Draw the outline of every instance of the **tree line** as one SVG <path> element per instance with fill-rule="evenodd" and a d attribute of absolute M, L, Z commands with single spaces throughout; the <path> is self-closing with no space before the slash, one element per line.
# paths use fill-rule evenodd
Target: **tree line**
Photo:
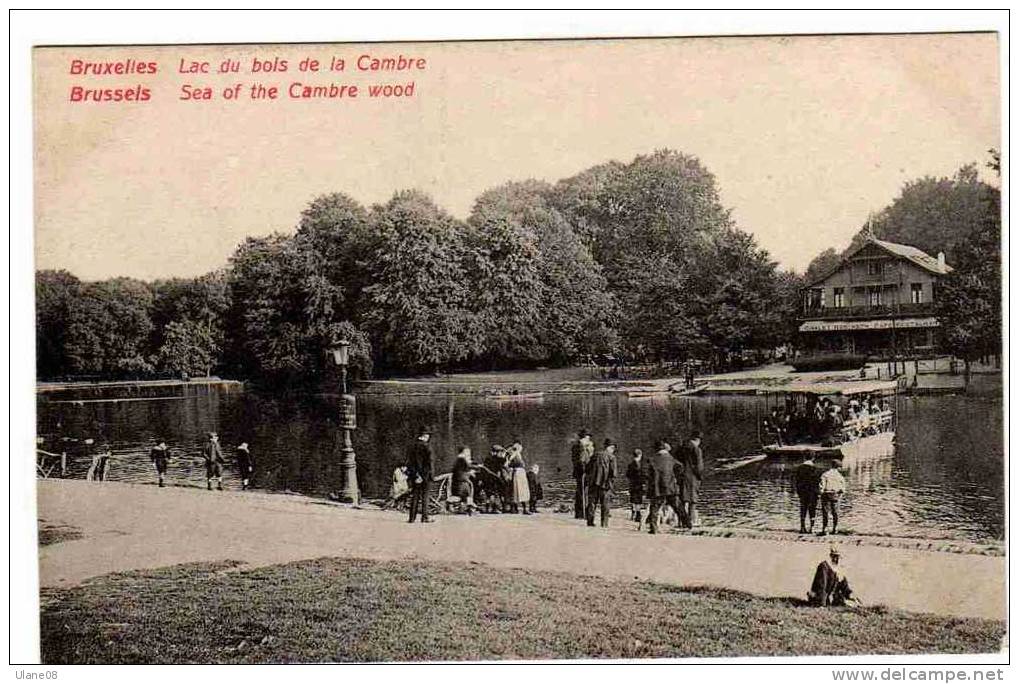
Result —
<path fill-rule="evenodd" d="M 510 368 L 563 364 L 599 354 L 615 354 L 633 361 L 720 359 L 781 343 L 788 335 L 788 319 L 799 282 L 794 274 L 781 272 L 749 234 L 739 229 L 720 201 L 716 179 L 695 157 L 664 149 L 623 163 L 605 163 L 554 183 L 531 180 L 507 183 L 480 194 L 466 220 L 456 219 L 419 190 L 400 190 L 387 202 L 366 208 L 342 192 L 317 197 L 301 213 L 295 232 L 248 238 L 238 246 L 225 268 L 203 276 L 144 282 L 126 277 L 86 283 L 63 271 L 37 272 L 38 377 L 84 376 L 135 377 L 156 374 L 203 375 L 210 372 L 282 382 L 300 382 L 324 371 L 324 348 L 338 336 L 352 340 L 352 364 L 359 375 L 433 372 L 437 370 Z"/>

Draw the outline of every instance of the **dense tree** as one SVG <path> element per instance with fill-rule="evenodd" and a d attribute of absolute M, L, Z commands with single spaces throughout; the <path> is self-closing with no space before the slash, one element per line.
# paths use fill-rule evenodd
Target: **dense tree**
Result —
<path fill-rule="evenodd" d="M 978 222 L 969 229 L 969 238 L 955 247 L 953 264 L 954 270 L 939 282 L 937 300 L 942 336 L 949 351 L 966 362 L 967 370 L 971 361 L 984 356 L 1001 354 L 1002 337 L 1001 222 L 1000 193 L 996 188 L 991 188 L 981 196 L 983 205 Z M 992 159 L 992 164 L 1000 163 L 997 159 Z"/>
<path fill-rule="evenodd" d="M 83 284 L 67 319 L 67 355 L 71 372 L 77 374 L 99 374 L 111 376 L 137 376 L 149 373 L 154 369 L 148 357 L 150 337 L 153 328 L 150 315 L 153 299 L 152 292 L 146 283 L 128 278 L 115 278 L 109 280 Z"/>
<path fill-rule="evenodd" d="M 813 258 L 806 270 L 804 279 L 806 284 L 814 283 L 819 279 L 835 269 L 842 260 L 842 256 L 834 247 L 829 247 Z"/>
<path fill-rule="evenodd" d="M 913 246 L 933 255 L 944 252 L 949 263 L 955 263 L 960 248 L 969 240 L 973 232 L 985 220 L 987 211 L 994 201 L 995 188 L 979 179 L 975 164 L 961 167 L 951 178 L 926 176 L 906 183 L 901 192 L 890 205 L 873 216 L 853 239 L 850 250 L 862 243 L 869 232 L 877 238 Z"/>
<path fill-rule="evenodd" d="M 370 284 L 364 291 L 366 306 L 363 318 L 380 362 L 406 370 L 426 370 L 463 361 L 482 353 L 484 332 L 477 312 L 472 283 L 478 270 L 480 255 L 473 249 L 467 226 L 439 209 L 428 196 L 418 191 L 398 191 L 388 203 L 373 207 L 370 221 L 380 244 L 369 262 Z"/>
<path fill-rule="evenodd" d="M 471 238 L 480 247 L 482 272 L 475 283 L 484 334 L 484 349 L 489 356 L 507 361 L 525 361 L 566 360 L 582 352 L 610 350 L 612 342 L 611 327 L 615 312 L 601 269 L 565 217 L 549 203 L 552 187 L 538 180 L 506 184 L 483 193 L 476 202 L 468 222 L 473 231 Z"/>
<path fill-rule="evenodd" d="M 156 367 L 161 371 L 178 376 L 208 376 L 219 355 L 220 347 L 216 340 L 216 332 L 206 323 L 185 319 L 172 321 L 166 325 L 162 335 L 163 342 L 156 355 Z"/>
<path fill-rule="evenodd" d="M 308 241 L 280 234 L 263 238 L 248 238 L 237 250 L 231 260 L 230 284 L 232 305 L 229 316 L 232 345 L 240 352 L 234 361 L 243 372 L 286 382 L 308 379 L 321 373 L 326 362 L 325 350 L 332 341 L 336 326 L 344 322 L 341 317 L 342 290 L 325 275 L 327 263 Z M 358 352 L 351 356 L 352 369 L 356 374 L 369 375 L 371 368 L 370 359 Z"/>
<path fill-rule="evenodd" d="M 153 302 L 151 314 L 153 326 L 151 348 L 156 350 L 154 364 L 162 370 L 177 373 L 182 372 L 193 375 L 208 374 L 223 363 L 222 353 L 225 342 L 225 319 L 230 307 L 230 289 L 226 270 L 220 270 L 194 278 L 176 278 L 152 282 Z M 177 337 L 183 330 L 192 332 L 198 337 L 186 344 Z M 180 356 L 180 352 L 189 347 L 203 351 L 197 356 L 192 354 Z M 201 363 L 197 361 L 185 363 L 184 358 L 203 359 Z M 177 324 L 173 329 L 174 339 L 170 339 L 171 324 Z M 163 349 L 174 350 L 168 358 Z M 177 359 L 168 364 L 170 358 Z"/>
<path fill-rule="evenodd" d="M 70 365 L 67 353 L 67 324 L 76 301 L 80 295 L 81 283 L 76 277 L 66 271 L 43 270 L 36 273 L 36 332 L 37 376 L 42 379 L 53 378 L 70 373 Z"/>

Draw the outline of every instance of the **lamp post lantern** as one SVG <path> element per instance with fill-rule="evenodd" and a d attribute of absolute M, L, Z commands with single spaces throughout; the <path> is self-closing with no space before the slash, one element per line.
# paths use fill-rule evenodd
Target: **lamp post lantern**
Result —
<path fill-rule="evenodd" d="M 344 339 L 335 342 L 327 349 L 327 355 L 341 371 L 341 386 L 339 424 L 342 434 L 342 440 L 339 447 L 342 485 L 338 494 L 341 501 L 351 503 L 355 505 L 359 504 L 359 490 L 356 471 L 356 456 L 352 445 L 351 432 L 357 429 L 356 416 L 356 399 L 354 395 L 347 392 L 347 368 L 349 361 L 349 341 Z"/>

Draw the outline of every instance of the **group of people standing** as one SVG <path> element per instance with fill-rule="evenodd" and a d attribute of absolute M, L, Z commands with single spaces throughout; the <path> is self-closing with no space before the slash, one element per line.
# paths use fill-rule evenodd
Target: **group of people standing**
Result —
<path fill-rule="evenodd" d="M 653 458 L 645 459 L 641 449 L 634 449 L 633 458 L 626 470 L 631 510 L 631 520 L 637 522 L 639 531 L 647 521 L 649 533 L 656 534 L 659 528 L 659 519 L 664 507 L 668 506 L 676 513 L 680 525 L 689 528 L 697 524 L 697 506 L 701 484 L 705 474 L 704 459 L 701 443 L 701 432 L 694 430 L 675 456 L 670 444 L 664 440 L 658 440 Z M 607 528 L 609 517 L 609 496 L 612 490 L 612 481 L 616 474 L 616 443 L 610 438 L 605 439 L 603 449 L 596 454 L 590 431 L 580 429 L 571 449 L 571 455 L 576 489 L 574 505 L 575 517 L 586 520 L 588 526 L 594 526 L 596 506 L 601 508 L 600 525 Z"/>
<path fill-rule="evenodd" d="M 524 458 L 522 443 L 518 439 L 507 448 L 495 443 L 482 463 L 475 463 L 470 447 L 462 447 L 457 454 L 453 466 L 450 495 L 460 502 L 468 515 L 477 510 L 489 513 L 515 513 L 529 515 L 537 512 L 537 504 L 543 497 L 539 464 L 528 466 Z M 409 523 L 415 522 L 420 517 L 422 523 L 430 522 L 431 487 L 434 480 L 434 456 L 431 446 L 431 430 L 423 425 L 407 454 L 405 465 L 397 470 L 397 476 L 406 478 L 410 493 Z"/>
<path fill-rule="evenodd" d="M 222 491 L 223 468 L 226 462 L 217 433 L 211 431 L 206 434 L 206 439 L 201 449 L 201 455 L 204 462 L 208 490 L 216 489 Z M 245 441 L 235 448 L 236 464 L 243 491 L 251 486 L 255 465 L 249 446 Z M 150 449 L 150 459 L 156 471 L 159 487 L 165 487 L 170 459 L 170 451 L 165 441 L 161 441 Z"/>

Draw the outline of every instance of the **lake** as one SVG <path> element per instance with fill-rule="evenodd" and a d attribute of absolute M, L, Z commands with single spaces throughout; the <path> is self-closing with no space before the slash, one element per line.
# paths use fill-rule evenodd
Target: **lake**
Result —
<path fill-rule="evenodd" d="M 431 426 L 439 471 L 448 471 L 459 446 L 469 446 L 481 458 L 493 443 L 523 442 L 528 463 L 540 463 L 547 503 L 573 501 L 569 442 L 580 427 L 591 430 L 599 446 L 607 435 L 619 442 L 619 468 L 623 472 L 634 447 L 650 455 L 656 438 L 664 437 L 677 446 L 692 428 L 702 429 L 706 464 L 710 470 L 759 451 L 756 424 L 763 400 L 753 397 L 713 397 L 633 399 L 617 394 L 550 395 L 535 401 L 502 402 L 471 395 L 435 396 L 369 395 L 358 397 L 359 428 L 353 435 L 363 496 L 384 498 L 392 474 L 422 422 Z M 248 391 L 186 386 L 171 397 L 139 396 L 130 401 L 67 401 L 67 395 L 41 395 L 37 402 L 40 449 L 69 452 L 69 477 L 83 478 L 91 461 L 81 440 L 89 437 L 111 444 L 116 456 L 109 479 L 134 482 L 155 481 L 147 451 L 155 441 L 165 440 L 171 449 L 170 483 L 205 486 L 200 450 L 206 430 L 217 430 L 228 459 L 226 488 L 239 488 L 232 457 L 237 443 L 248 442 L 256 462 L 255 487 L 323 496 L 337 488 L 335 400 L 327 396 L 277 397 Z M 894 456 L 849 468 L 840 524 L 845 530 L 865 534 L 981 541 L 1004 538 L 1003 413 L 1000 397 L 898 397 L 899 421 Z M 783 530 L 798 529 L 798 508 L 788 466 L 764 461 L 731 470 L 710 472 L 703 485 L 701 511 L 704 524 Z M 625 477 L 618 478 L 616 504 L 625 506 Z M 85 389 L 73 399 L 88 397 Z"/>

